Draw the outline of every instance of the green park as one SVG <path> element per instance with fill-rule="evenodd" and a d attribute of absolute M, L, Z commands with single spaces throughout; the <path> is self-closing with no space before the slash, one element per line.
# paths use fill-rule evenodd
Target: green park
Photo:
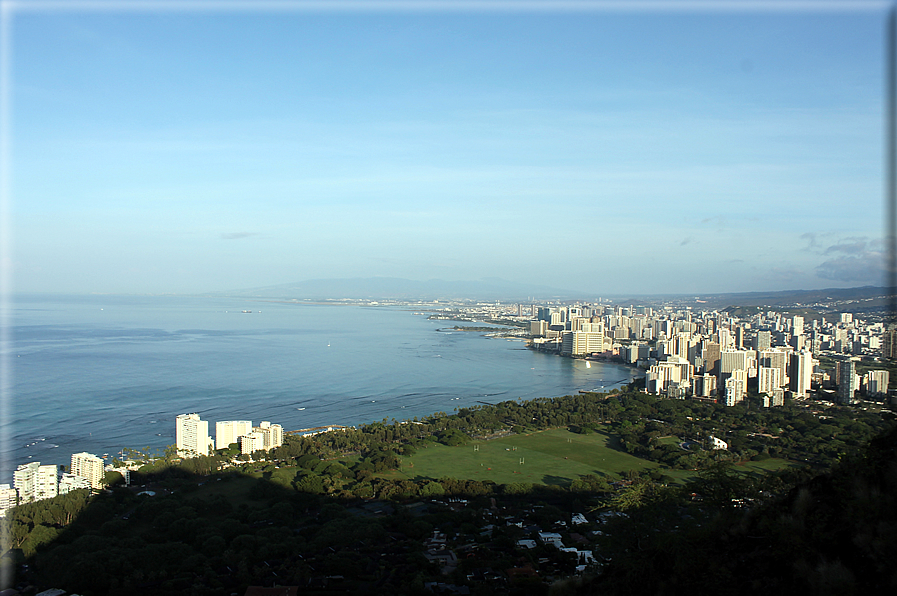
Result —
<path fill-rule="evenodd" d="M 473 441 L 464 445 L 450 447 L 434 442 L 410 456 L 401 457 L 399 470 L 380 474 L 385 478 L 420 480 L 426 478 L 438 479 L 446 477 L 494 482 L 498 484 L 525 483 L 567 486 L 580 476 L 590 474 L 612 481 L 622 478 L 625 473 L 659 470 L 674 480 L 685 480 L 693 475 L 692 471 L 672 469 L 629 454 L 619 448 L 617 438 L 602 432 L 582 434 L 556 428 L 484 441 Z M 746 473 L 760 473 L 788 466 L 790 462 L 780 459 L 768 459 L 761 462 L 747 462 L 735 468 Z"/>

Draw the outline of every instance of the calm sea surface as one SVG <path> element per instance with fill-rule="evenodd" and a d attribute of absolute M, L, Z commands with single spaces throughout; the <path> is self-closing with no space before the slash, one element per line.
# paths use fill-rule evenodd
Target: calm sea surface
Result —
<path fill-rule="evenodd" d="M 174 443 L 175 416 L 182 413 L 198 412 L 214 432 L 215 420 L 269 420 L 291 430 L 331 424 L 353 425 L 387 418 L 408 419 L 486 402 L 558 396 L 603 386 L 607 389 L 627 383 L 638 373 L 627 367 L 585 362 L 529 351 L 521 340 L 489 339 L 476 332 L 440 331 L 457 323 L 429 320 L 407 308 L 287 304 L 230 298 L 101 296 L 18 296 L 14 304 L 13 342 L 10 348 L 13 397 L 7 411 L 0 482 L 11 482 L 11 469 L 29 461 L 67 465 L 73 452 L 116 455 L 123 447 L 161 448 Z"/>

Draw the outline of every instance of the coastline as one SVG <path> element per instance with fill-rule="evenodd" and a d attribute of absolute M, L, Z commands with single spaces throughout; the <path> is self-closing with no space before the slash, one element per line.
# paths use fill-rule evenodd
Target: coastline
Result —
<path fill-rule="evenodd" d="M 409 419 L 487 401 L 513 400 L 573 394 L 602 378 L 598 368 L 574 367 L 523 347 L 518 336 L 504 341 L 481 341 L 482 332 L 433 333 L 446 324 L 398 309 L 349 308 L 335 310 L 326 305 L 267 304 L 256 317 L 239 313 L 248 306 L 244 298 L 86 296 L 75 300 L 44 296 L 39 303 L 19 302 L 16 307 L 12 394 L 16 406 L 4 450 L 2 475 L 9 478 L 17 466 L 31 461 L 68 466 L 71 453 L 116 454 L 126 445 L 161 450 L 174 442 L 174 417 L 185 412 L 198 412 L 205 421 L 265 419 L 294 430 L 330 424 L 350 426 L 388 418 Z M 115 362 L 116 374 L 110 374 L 109 362 Z M 32 403 L 44 404 L 40 409 L 26 407 Z"/>

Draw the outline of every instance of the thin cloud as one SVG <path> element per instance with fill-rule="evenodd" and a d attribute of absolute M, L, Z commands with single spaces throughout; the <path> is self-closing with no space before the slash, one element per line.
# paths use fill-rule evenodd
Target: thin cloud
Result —
<path fill-rule="evenodd" d="M 778 282 L 787 281 L 785 282 L 790 282 L 801 279 L 806 275 L 805 271 L 800 270 L 792 267 L 772 267 L 768 272 L 767 277 Z"/>
<path fill-rule="evenodd" d="M 230 233 L 225 233 L 221 234 L 221 238 L 227 240 L 234 240 L 246 238 L 252 236 L 257 235 L 257 233 L 241 232 L 232 232 Z"/>
<path fill-rule="evenodd" d="M 802 240 L 806 240 L 808 244 L 803 250 L 814 250 L 818 248 L 817 233 L 811 232 L 801 234 L 800 239 Z"/>
<path fill-rule="evenodd" d="M 862 253 L 866 250 L 868 243 L 865 239 L 859 239 L 852 242 L 845 242 L 843 241 L 838 244 L 830 246 L 824 251 L 824 254 L 841 253 L 851 255 L 858 255 Z"/>
<path fill-rule="evenodd" d="M 859 254 L 850 254 L 827 260 L 816 267 L 816 275 L 823 279 L 854 283 L 858 282 L 878 284 L 884 280 L 885 266 L 883 255 L 881 251 L 866 251 Z"/>
<path fill-rule="evenodd" d="M 837 238 L 835 234 L 828 232 L 807 232 L 798 237 L 807 244 L 800 250 L 812 253 L 824 256 L 835 255 L 854 255 L 859 256 L 867 252 L 881 252 L 883 244 L 880 238 L 871 239 L 866 236 L 853 236 Z"/>

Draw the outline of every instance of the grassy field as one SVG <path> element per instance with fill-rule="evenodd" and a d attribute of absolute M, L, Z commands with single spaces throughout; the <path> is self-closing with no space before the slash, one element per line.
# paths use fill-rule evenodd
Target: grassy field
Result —
<path fill-rule="evenodd" d="M 787 460 L 774 458 L 761 461 L 750 461 L 739 463 L 734 466 L 735 470 L 745 473 L 758 474 L 764 474 L 773 471 L 775 471 L 790 467 L 796 467 L 799 465 Z"/>
<path fill-rule="evenodd" d="M 516 435 L 488 441 L 473 441 L 464 446 L 448 447 L 434 442 L 411 457 L 400 457 L 401 466 L 398 471 L 379 473 L 379 477 L 397 479 L 451 478 L 477 480 L 490 480 L 498 484 L 527 483 L 567 486 L 580 475 L 593 474 L 611 481 L 619 479 L 625 471 L 658 469 L 677 482 L 688 481 L 696 472 L 666 468 L 654 462 L 638 458 L 615 448 L 616 438 L 603 433 L 577 434 L 564 429 L 551 429 L 522 435 Z M 220 493 L 236 505 L 254 502 L 249 497 L 250 488 L 261 473 L 238 477 L 226 481 L 209 481 L 190 495 L 205 499 Z M 735 466 L 735 470 L 745 474 L 759 475 L 796 464 L 780 459 L 770 459 L 759 462 L 744 462 Z M 296 473 L 297 468 L 285 467 L 275 471 L 271 480 L 282 486 L 289 486 Z M 663 442 L 679 443 L 677 437 L 664 437 Z M 345 464 L 351 466 L 353 462 L 344 460 Z"/>
<path fill-rule="evenodd" d="M 434 444 L 410 457 L 403 457 L 400 471 L 389 476 L 409 479 L 450 477 L 462 479 L 490 480 L 502 484 L 517 482 L 540 483 L 566 486 L 580 475 L 593 474 L 618 478 L 623 471 L 658 468 L 658 464 L 637 458 L 611 447 L 615 439 L 602 433 L 582 435 L 563 429 L 552 429 L 523 435 L 517 435 L 489 441 L 475 441 L 461 447 L 450 447 Z"/>
<path fill-rule="evenodd" d="M 539 483 L 567 486 L 580 475 L 593 474 L 612 480 L 619 479 L 622 473 L 631 470 L 663 469 L 664 474 L 679 482 L 689 480 L 696 472 L 665 468 L 657 463 L 641 459 L 614 448 L 615 438 L 602 433 L 582 435 L 563 429 L 552 429 L 488 441 L 475 441 L 463 446 L 455 447 L 434 444 L 410 457 L 402 457 L 400 471 L 380 475 L 384 477 L 413 479 L 451 477 L 461 479 L 490 480 L 500 484 L 516 482 Z M 793 465 L 786 460 L 770 459 L 760 462 L 746 462 L 735 466 L 735 470 L 747 474 L 761 474 Z M 668 437 L 668 442 L 679 442 L 675 437 Z"/>

